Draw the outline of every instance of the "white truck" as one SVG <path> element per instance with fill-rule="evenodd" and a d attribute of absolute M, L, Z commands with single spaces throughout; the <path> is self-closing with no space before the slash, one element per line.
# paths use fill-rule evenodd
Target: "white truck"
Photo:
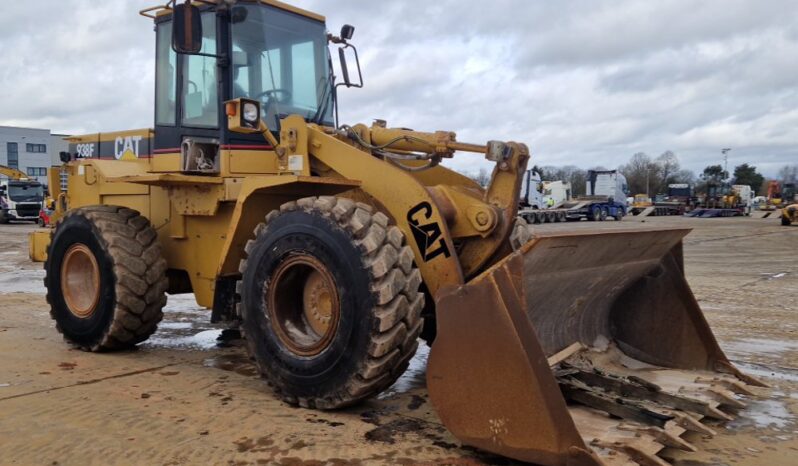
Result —
<path fill-rule="evenodd" d="M 40 182 L 31 180 L 23 173 L 16 169 L 0 165 L 0 175 L 8 178 L 0 181 L 0 224 L 6 224 L 13 220 L 29 221 L 38 222 L 44 199 L 44 187 Z"/>
<path fill-rule="evenodd" d="M 572 190 L 571 183 L 560 181 L 550 181 L 548 182 L 543 182 L 542 187 L 543 199 L 546 205 L 550 205 L 554 208 L 559 208 L 563 203 L 572 200 Z M 549 203 L 550 198 L 552 202 Z"/>

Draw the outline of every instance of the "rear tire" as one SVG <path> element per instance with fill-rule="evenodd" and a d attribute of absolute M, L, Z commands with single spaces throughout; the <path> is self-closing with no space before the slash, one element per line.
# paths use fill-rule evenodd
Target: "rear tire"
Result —
<path fill-rule="evenodd" d="M 103 351 L 125 349 L 144 341 L 155 332 L 163 314 L 168 284 L 165 273 L 167 266 L 161 252 L 156 233 L 147 219 L 134 210 L 111 206 L 90 206 L 69 211 L 55 228 L 47 253 L 44 284 L 47 289 L 47 299 L 57 328 L 68 342 L 86 351 Z"/>
<path fill-rule="evenodd" d="M 791 221 L 789 218 L 782 216 L 781 221 L 781 225 L 784 226 L 789 226 L 791 225 Z"/>
<path fill-rule="evenodd" d="M 351 405 L 387 389 L 406 369 L 417 348 L 423 321 L 420 316 L 424 303 L 424 294 L 419 291 L 421 276 L 414 263 L 414 256 L 400 229 L 388 225 L 388 217 L 367 205 L 336 197 L 313 197 L 285 204 L 277 211 L 271 212 L 255 231 L 255 238 L 246 245 L 247 258 L 241 262 L 242 279 L 239 283 L 241 325 L 249 353 L 255 360 L 260 372 L 279 397 L 288 403 L 308 408 L 333 409 Z"/>
<path fill-rule="evenodd" d="M 590 211 L 588 218 L 591 221 L 599 221 L 601 216 L 601 208 L 598 206 L 593 206 Z"/>

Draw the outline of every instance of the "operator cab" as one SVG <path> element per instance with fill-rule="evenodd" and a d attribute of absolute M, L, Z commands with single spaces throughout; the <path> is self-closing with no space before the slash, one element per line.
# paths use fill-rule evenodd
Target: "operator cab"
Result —
<path fill-rule="evenodd" d="M 229 129 L 225 102 L 241 98 L 257 102 L 258 116 L 276 138 L 279 133 L 280 119 L 290 115 L 299 115 L 309 122 L 334 127 L 335 88 L 327 42 L 346 43 L 327 33 L 323 18 L 265 0 L 261 1 L 193 5 L 173 3 L 168 14 L 156 14 L 156 85 L 154 155 L 181 152 L 181 172 L 220 173 L 220 150 L 270 151 L 274 149 L 257 130 L 259 122 L 247 133 Z M 344 85 L 351 86 L 346 72 Z"/>

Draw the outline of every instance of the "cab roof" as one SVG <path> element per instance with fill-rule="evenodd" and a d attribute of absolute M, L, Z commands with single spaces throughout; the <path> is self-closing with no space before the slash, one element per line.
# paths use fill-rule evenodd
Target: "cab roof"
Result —
<path fill-rule="evenodd" d="M 257 3 L 268 5 L 278 8 L 318 21 L 325 22 L 326 18 L 322 15 L 299 8 L 277 0 L 256 0 Z M 167 15 L 171 15 L 173 5 L 175 4 L 176 0 L 168 0 L 166 4 L 147 8 L 140 11 L 140 15 L 154 19 L 162 17 Z M 194 0 L 193 3 L 199 6 L 203 5 L 217 5 L 225 0 Z"/>

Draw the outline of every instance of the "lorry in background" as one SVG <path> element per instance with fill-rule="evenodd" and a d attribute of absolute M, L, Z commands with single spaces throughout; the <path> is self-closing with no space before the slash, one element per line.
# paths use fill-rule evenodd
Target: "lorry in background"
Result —
<path fill-rule="evenodd" d="M 629 210 L 632 215 L 639 216 L 659 216 L 682 215 L 691 210 L 695 203 L 692 185 L 684 183 L 669 184 L 667 195 L 657 195 L 653 201 L 644 194 L 635 195 L 633 203 Z"/>
<path fill-rule="evenodd" d="M 736 202 L 735 208 L 743 210 L 743 214 L 747 216 L 751 214 L 754 196 L 754 192 L 750 185 L 733 185 L 732 188 L 733 197 L 729 199 Z"/>
<path fill-rule="evenodd" d="M 38 222 L 44 199 L 44 186 L 39 182 L 28 178 L 26 174 L 16 169 L 0 165 L 0 175 L 7 178 L 0 181 L 0 224 L 6 224 L 13 220 Z"/>
<path fill-rule="evenodd" d="M 619 221 L 627 215 L 628 207 L 626 199 L 628 191 L 626 179 L 618 170 L 589 170 L 586 185 L 586 195 L 573 200 L 561 202 L 559 207 L 544 210 L 529 208 L 522 208 L 518 215 L 528 223 L 538 223 L 587 220 L 594 221 L 603 221 L 611 217 Z"/>
<path fill-rule="evenodd" d="M 691 217 L 711 218 L 716 217 L 723 217 L 746 216 L 750 215 L 751 208 L 754 196 L 752 188 L 747 185 L 731 185 L 727 183 L 710 183 L 707 187 L 707 191 L 699 200 L 695 209 L 685 214 Z"/>
<path fill-rule="evenodd" d="M 528 170 L 525 174 L 522 182 L 521 195 L 519 201 L 520 209 L 557 209 L 565 202 L 571 200 L 571 183 L 560 181 L 542 181 L 541 175 L 537 172 L 533 170 Z"/>
<path fill-rule="evenodd" d="M 563 203 L 572 199 L 572 188 L 570 182 L 558 181 L 544 181 L 542 184 L 542 191 L 545 204 L 546 203 L 554 208 L 559 208 Z"/>
<path fill-rule="evenodd" d="M 533 170 L 527 170 L 525 173 L 522 181 L 521 194 L 519 201 L 520 208 L 525 209 L 544 209 L 547 207 L 546 200 L 541 192 L 541 178 L 540 174 Z"/>

